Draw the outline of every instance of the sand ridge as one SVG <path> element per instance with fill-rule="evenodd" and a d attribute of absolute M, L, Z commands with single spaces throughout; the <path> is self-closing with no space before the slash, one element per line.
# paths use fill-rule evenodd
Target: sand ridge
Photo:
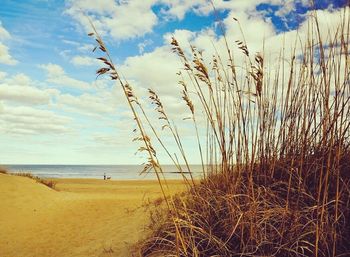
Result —
<path fill-rule="evenodd" d="M 48 256 L 52 257 L 79 256 L 129 256 L 130 247 L 144 235 L 148 220 L 148 216 L 141 204 L 158 198 L 162 195 L 157 181 L 106 181 L 94 179 L 57 179 L 56 191 L 25 177 L 0 174 L 0 257 L 43 257 Z M 169 184 L 172 192 L 179 192 L 185 188 L 182 181 L 170 181 Z"/>

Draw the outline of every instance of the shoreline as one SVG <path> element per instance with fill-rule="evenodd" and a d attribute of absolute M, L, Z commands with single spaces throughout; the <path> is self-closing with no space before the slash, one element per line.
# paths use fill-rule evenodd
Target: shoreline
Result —
<path fill-rule="evenodd" d="M 49 180 L 53 180 L 58 182 L 61 181 L 70 181 L 68 180 L 77 181 L 85 181 L 106 182 L 110 181 L 115 182 L 134 182 L 138 183 L 147 182 L 158 182 L 158 180 L 156 179 L 151 178 L 149 179 L 115 179 L 112 178 L 107 180 L 96 178 L 66 178 L 48 177 L 39 177 L 41 178 Z M 166 179 L 167 182 L 180 182 L 184 180 L 182 178 L 176 179 L 172 178 L 170 179 Z M 11 175 L 13 174 L 8 173 Z"/>
<path fill-rule="evenodd" d="M 140 174 L 143 168 L 143 165 L 29 165 L 1 164 L 9 173 L 30 173 L 34 176 L 37 176 L 44 179 L 69 178 L 86 179 L 84 178 L 103 179 L 104 174 L 114 180 L 156 180 L 157 178 L 154 172 Z M 164 176 L 169 180 L 176 179 L 182 179 L 182 175 L 174 165 L 163 165 Z M 202 167 L 198 165 L 190 165 L 191 170 L 194 177 L 198 178 L 202 177 Z M 184 175 L 189 178 L 191 176 L 187 172 L 187 168 L 183 166 Z"/>
<path fill-rule="evenodd" d="M 23 174 L 27 173 L 39 178 L 47 180 L 71 180 L 69 179 L 76 180 L 93 180 L 100 181 L 98 180 L 105 181 L 151 181 L 158 181 L 156 175 L 152 176 L 154 177 L 149 176 L 139 177 L 120 178 L 116 177 L 111 177 L 111 179 L 108 179 L 104 180 L 103 177 L 60 177 L 40 176 L 40 174 L 39 174 L 31 172 L 21 171 L 9 171 L 5 174 L 16 176 L 21 176 L 17 174 Z M 167 181 L 179 181 L 183 180 L 183 178 L 180 173 L 172 172 L 168 172 L 170 173 L 165 173 L 166 182 Z M 178 175 L 178 177 L 177 178 L 171 177 L 166 179 L 166 175 Z M 201 177 L 195 177 L 195 181 L 201 179 Z M 190 173 L 184 173 L 187 177 Z M 188 179 L 190 179 L 189 176 Z"/>

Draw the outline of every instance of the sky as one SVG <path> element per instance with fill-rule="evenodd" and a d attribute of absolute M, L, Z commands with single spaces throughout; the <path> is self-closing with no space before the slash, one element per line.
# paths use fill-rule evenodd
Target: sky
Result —
<path fill-rule="evenodd" d="M 139 94 L 143 96 L 148 88 L 155 89 L 166 104 L 170 116 L 179 122 L 188 116 L 181 100 L 176 74 L 181 67 L 179 61 L 171 51 L 170 40 L 173 35 L 184 45 L 194 44 L 205 51 L 209 57 L 216 43 L 220 46 L 222 38 L 221 24 L 234 48 L 234 40 L 240 40 L 241 34 L 232 18 L 237 18 L 241 22 L 250 51 L 256 52 L 261 50 L 263 42 L 267 42 L 265 48 L 275 51 L 281 44 L 282 35 L 291 39 L 298 33 L 302 34 L 310 17 L 310 9 L 315 8 L 322 18 L 321 25 L 324 30 L 335 25 L 341 12 L 345 8 L 347 0 L 316 0 L 313 7 L 308 0 L 213 0 L 216 12 L 208 1 L 202 0 L 50 0 L 0 0 L 0 164 L 139 164 L 145 161 L 145 155 L 135 154 L 140 144 L 133 142 L 135 125 L 119 87 L 104 77 L 96 78 L 95 71 L 101 66 L 96 59 L 98 55 L 92 51 L 95 42 L 86 34 L 92 31 L 87 16 L 91 19 L 105 41 L 118 68 Z M 179 127 L 184 140 L 184 145 L 192 163 L 199 163 L 199 156 L 195 152 L 197 147 L 190 128 L 186 124 Z M 171 144 L 169 136 L 164 131 L 164 140 Z M 164 163 L 170 162 L 164 158 Z"/>

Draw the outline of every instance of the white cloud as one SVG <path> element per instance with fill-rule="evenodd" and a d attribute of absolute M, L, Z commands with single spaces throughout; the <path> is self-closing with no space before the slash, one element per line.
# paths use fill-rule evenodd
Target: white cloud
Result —
<path fill-rule="evenodd" d="M 142 42 L 138 44 L 139 53 L 141 54 L 144 53 L 146 47 L 154 43 L 153 42 L 153 41 L 149 39 L 145 40 Z"/>
<path fill-rule="evenodd" d="M 0 38 L 1 42 L 3 40 L 7 40 L 11 38 L 11 36 L 8 31 L 3 28 L 1 22 L 0 23 Z"/>
<path fill-rule="evenodd" d="M 4 106 L 2 110 L 0 108 L 0 130 L 2 133 L 15 134 L 47 134 L 68 133 L 72 131 L 68 125 L 72 120 L 69 118 L 55 113 L 50 111 L 32 108 L 30 107 L 14 107 Z"/>
<path fill-rule="evenodd" d="M 50 101 L 50 91 L 48 90 L 41 90 L 37 88 L 33 87 L 21 86 L 12 86 L 4 84 L 0 84 L 0 100 L 12 101 L 15 102 L 25 104 L 48 104 Z"/>
<path fill-rule="evenodd" d="M 79 55 L 75 56 L 69 61 L 73 64 L 77 66 L 91 66 L 98 65 L 101 63 L 96 59 L 91 57 L 85 56 L 77 56 Z"/>
<path fill-rule="evenodd" d="M 269 4 L 279 7 L 275 13 L 282 18 L 296 9 L 296 5 L 309 6 L 309 1 L 305 0 L 238 0 L 232 1 L 218 0 L 214 0 L 212 5 L 210 1 L 202 0 L 195 0 L 191 1 L 181 0 L 157 0 L 135 1 L 126 1 L 104 0 L 97 5 L 95 1 L 89 0 L 67 0 L 67 8 L 64 12 L 69 15 L 79 23 L 84 28 L 85 32 L 91 32 L 92 29 L 87 17 L 88 15 L 99 32 L 103 35 L 108 35 L 117 40 L 123 40 L 142 36 L 152 31 L 162 18 L 166 21 L 170 19 L 174 19 L 182 20 L 188 12 L 192 11 L 198 15 L 207 15 L 213 12 L 213 4 L 216 10 L 228 10 L 234 13 L 236 17 L 246 14 L 257 15 L 256 7 L 261 4 Z M 156 15 L 152 9 L 156 5 L 160 8 L 160 12 Z"/>
<path fill-rule="evenodd" d="M 186 30 L 176 30 L 172 33 L 164 35 L 165 45 L 157 48 L 152 52 L 146 53 L 140 55 L 127 58 L 124 63 L 120 68 L 121 72 L 125 75 L 135 90 L 139 95 L 145 95 L 145 89 L 151 88 L 156 90 L 168 111 L 173 117 L 179 116 L 176 118 L 187 116 L 188 112 L 184 109 L 180 94 L 181 87 L 176 82 L 180 79 L 174 74 L 183 68 L 176 55 L 171 53 L 169 44 L 172 35 L 174 35 L 182 45 L 185 52 L 189 52 L 189 43 L 195 45 L 198 49 L 202 49 L 205 61 L 209 63 L 213 54 L 219 54 L 223 59 L 223 65 L 228 64 L 226 47 L 223 38 L 216 35 L 212 29 L 204 29 L 198 32 Z M 301 24 L 297 30 L 291 31 L 284 34 L 277 34 L 272 23 L 256 12 L 254 3 L 252 6 L 252 1 L 246 1 L 250 3 L 243 4 L 241 12 L 231 11 L 223 22 L 227 30 L 227 40 L 232 53 L 240 71 L 245 59 L 242 51 L 238 49 L 235 40 L 239 39 L 243 41 L 242 35 L 237 23 L 234 21 L 233 17 L 238 18 L 242 26 L 250 53 L 252 61 L 256 52 L 262 51 L 264 46 L 266 64 L 270 64 L 273 70 L 276 63 L 274 59 L 279 52 L 283 44 L 283 37 L 285 42 L 285 56 L 289 57 L 291 52 L 291 48 L 297 37 L 306 34 L 308 20 Z M 320 21 L 321 33 L 323 37 L 327 37 L 328 31 L 334 31 L 334 29 L 329 30 L 330 27 L 335 27 L 339 24 L 341 11 L 325 11 L 317 11 Z M 241 1 L 221 2 L 225 7 L 238 8 Z M 247 76 L 247 72 L 243 67 L 243 72 L 239 72 L 240 75 Z M 275 4 L 280 4 L 282 1 L 274 1 Z M 307 16 L 309 20 L 312 16 Z M 250 65 L 248 62 L 248 69 Z"/>
<path fill-rule="evenodd" d="M 80 44 L 77 42 L 70 40 L 63 39 L 62 42 L 69 45 L 75 46 L 79 46 Z"/>
<path fill-rule="evenodd" d="M 150 53 L 146 53 L 140 56 L 129 57 L 120 68 L 123 74 L 126 74 L 129 79 L 135 80 L 144 88 L 155 88 L 167 92 L 171 92 L 172 88 L 171 89 L 172 85 L 177 84 L 177 78 L 176 73 L 182 66 L 180 62 L 176 56 L 172 53 L 169 47 L 165 46 L 157 49 Z"/>
<path fill-rule="evenodd" d="M 290 12 L 295 11 L 295 1 L 291 0 L 287 0 L 289 1 L 285 1 L 285 2 L 281 8 L 275 12 L 275 16 L 276 15 L 280 17 L 283 17 L 289 14 Z"/>
<path fill-rule="evenodd" d="M 172 40 L 172 37 L 175 37 L 177 41 L 178 41 L 180 45 L 184 45 L 187 47 L 190 42 L 195 38 L 197 33 L 189 30 L 180 29 L 176 29 L 174 32 L 165 34 L 163 37 L 167 45 L 171 45 L 170 44 Z"/>
<path fill-rule="evenodd" d="M 96 59 L 89 56 L 94 48 L 94 45 L 90 44 L 82 44 L 72 41 L 63 40 L 64 43 L 74 46 L 75 49 L 76 47 L 76 51 L 79 52 L 79 55 L 74 55 L 72 49 L 68 49 L 60 51 L 59 53 L 65 60 L 69 60 L 70 62 L 76 66 L 92 66 L 100 63 L 96 60 Z M 85 55 L 80 55 L 83 53 Z"/>
<path fill-rule="evenodd" d="M 91 89 L 91 85 L 89 83 L 72 78 L 67 75 L 66 74 L 62 67 L 56 64 L 54 64 L 50 63 L 45 65 L 41 65 L 39 66 L 47 72 L 47 81 L 61 86 L 68 87 L 76 88 L 84 90 Z"/>
<path fill-rule="evenodd" d="M 0 63 L 6 64 L 9 65 L 14 65 L 18 63 L 18 61 L 13 58 L 10 54 L 9 52 L 9 48 L 5 45 L 0 42 Z"/>
<path fill-rule="evenodd" d="M 166 5 L 166 8 L 161 9 L 161 13 L 167 17 L 172 18 L 176 18 L 180 20 L 182 20 L 187 12 L 192 9 L 202 7 L 200 6 L 207 5 L 207 1 L 203 0 L 194 0 L 190 1 L 178 0 L 163 0 L 162 3 Z"/>
<path fill-rule="evenodd" d="M 105 93 L 101 93 L 97 95 L 85 94 L 78 96 L 74 96 L 67 94 L 63 94 L 58 97 L 57 102 L 58 106 L 67 107 L 75 111 L 81 112 L 89 114 L 112 114 L 116 112 L 116 104 L 111 93 L 107 92 Z"/>
<path fill-rule="evenodd" d="M 93 135 L 93 140 L 98 144 L 100 144 L 108 146 L 121 146 L 121 147 L 125 146 L 125 144 L 131 141 L 131 136 L 129 135 L 125 135 L 121 137 L 120 133 L 116 133 L 113 135 L 106 135 L 105 133 L 103 134 L 98 133 L 98 134 Z"/>
<path fill-rule="evenodd" d="M 80 0 L 76 1 L 68 0 L 68 9 L 64 12 L 76 20 L 77 20 L 79 24 L 83 26 L 86 32 L 91 32 L 91 27 L 87 18 L 84 14 L 88 13 L 99 32 L 110 35 L 115 39 L 127 39 L 140 36 L 152 31 L 153 27 L 157 24 L 157 17 L 151 8 L 155 3 L 156 1 L 152 0 L 140 1 L 121 1 L 117 2 L 113 0 L 107 0 L 99 1 L 98 4 L 94 1 L 88 0 Z"/>
<path fill-rule="evenodd" d="M 14 65 L 18 63 L 18 61 L 11 56 L 9 52 L 9 48 L 4 43 L 5 40 L 7 40 L 11 39 L 11 36 L 9 32 L 3 28 L 3 27 L 0 21 L 0 63 L 8 65 Z"/>
<path fill-rule="evenodd" d="M 0 81 L 4 79 L 7 75 L 7 73 L 2 71 L 0 71 Z"/>
<path fill-rule="evenodd" d="M 50 103 L 51 96 L 57 94 L 57 91 L 53 89 L 43 89 L 36 87 L 34 82 L 27 76 L 23 74 L 18 74 L 11 77 L 5 79 L 0 85 L 0 100 L 17 103 L 23 104 L 38 105 L 46 105 Z"/>
<path fill-rule="evenodd" d="M 94 45 L 90 44 L 83 44 L 77 47 L 77 49 L 78 51 L 83 52 L 92 52 L 93 48 L 94 50 Z"/>
<path fill-rule="evenodd" d="M 315 24 L 314 20 L 316 15 L 318 20 L 321 39 L 325 47 L 329 44 L 330 40 L 334 40 L 335 36 L 344 16 L 348 19 L 350 10 L 349 8 L 344 9 L 336 10 L 318 10 L 314 12 L 310 11 L 305 14 L 306 19 L 299 26 L 296 30 L 292 30 L 285 33 L 276 35 L 266 39 L 265 46 L 265 53 L 268 55 L 272 55 L 277 56 L 283 44 L 285 49 L 285 56 L 291 56 L 293 47 L 296 47 L 296 56 L 302 54 L 302 46 L 309 40 L 313 40 L 318 41 L 318 33 Z M 311 31 L 313 31 L 312 36 L 314 38 L 311 38 Z M 339 40 L 339 33 L 338 38 Z"/>
<path fill-rule="evenodd" d="M 31 78 L 26 75 L 22 73 L 20 73 L 8 78 L 4 81 L 7 83 L 13 85 L 29 86 L 35 83 L 31 80 Z"/>
<path fill-rule="evenodd" d="M 154 27 L 159 23 L 160 19 L 170 20 L 174 18 L 182 20 L 187 12 L 191 10 L 204 15 L 208 14 L 208 6 L 212 12 L 212 6 L 205 0 L 195 0 L 191 1 L 177 0 L 155 0 L 133 1 L 121 1 L 107 0 L 99 1 L 97 6 L 96 1 L 88 0 L 67 0 L 67 9 L 64 11 L 79 23 L 84 28 L 85 32 L 91 32 L 92 29 L 87 17 L 87 14 L 100 34 L 110 36 L 116 40 L 124 40 L 143 36 L 148 33 L 153 31 Z M 232 6 L 224 1 L 214 1 L 216 5 L 223 9 Z M 152 9 L 154 5 L 159 5 L 161 9 L 158 17 Z"/>
<path fill-rule="evenodd" d="M 65 59 L 69 59 L 70 57 L 71 50 L 63 50 L 59 52 L 59 55 L 63 57 Z"/>

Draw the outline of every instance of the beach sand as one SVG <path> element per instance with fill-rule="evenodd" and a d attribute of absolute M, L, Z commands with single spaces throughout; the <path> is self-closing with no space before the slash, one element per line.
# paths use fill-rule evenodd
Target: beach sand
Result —
<path fill-rule="evenodd" d="M 55 179 L 57 192 L 29 178 L 10 175 L 0 174 L 0 257 L 24 257 L 31 256 L 35 257 L 96 256 L 130 256 L 130 247 L 147 233 L 147 226 L 149 218 L 145 205 L 161 197 L 160 187 L 156 181 L 108 181 L 93 179 Z M 170 191 L 174 193 L 182 191 L 186 188 L 181 181 L 169 181 Z"/>

